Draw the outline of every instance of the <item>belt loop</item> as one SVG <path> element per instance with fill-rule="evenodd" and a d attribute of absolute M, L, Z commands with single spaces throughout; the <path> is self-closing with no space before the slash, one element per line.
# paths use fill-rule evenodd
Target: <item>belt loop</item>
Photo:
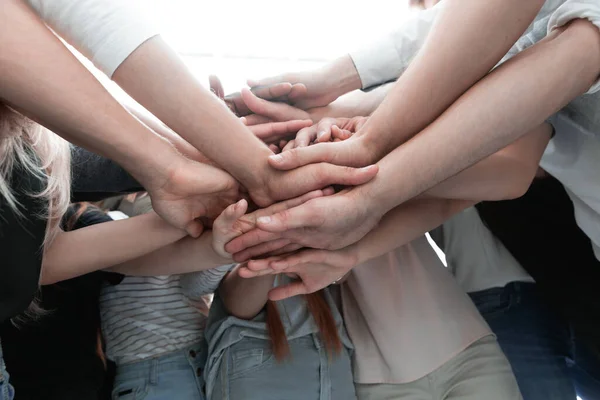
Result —
<path fill-rule="evenodd" d="M 149 379 L 151 385 L 157 385 L 158 383 L 159 363 L 159 358 L 154 358 L 152 361 L 150 371 L 150 375 Z"/>

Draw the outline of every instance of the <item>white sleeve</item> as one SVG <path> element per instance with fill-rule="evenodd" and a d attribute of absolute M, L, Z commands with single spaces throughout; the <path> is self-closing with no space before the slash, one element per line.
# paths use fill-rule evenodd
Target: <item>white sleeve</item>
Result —
<path fill-rule="evenodd" d="M 213 293 L 216 291 L 222 279 L 236 264 L 231 264 L 229 265 L 225 265 L 212 269 L 191 273 L 181 275 L 180 282 L 183 294 L 187 297 L 193 300 L 199 300 L 202 296 Z"/>
<path fill-rule="evenodd" d="M 27 0 L 29 4 L 51 29 L 91 60 L 97 67 L 110 77 L 123 61 L 142 44 L 159 33 L 156 26 L 152 23 L 150 18 L 144 15 L 145 6 L 140 2 L 132 0 Z"/>
<path fill-rule="evenodd" d="M 548 22 L 548 32 L 554 29 L 562 26 L 575 19 L 587 19 L 600 29 L 600 0 L 568 0 L 553 13 Z M 600 91 L 600 78 L 588 91 L 587 93 L 594 93 Z"/>
<path fill-rule="evenodd" d="M 397 79 L 406 69 L 424 43 L 433 24 L 440 8 L 436 6 L 428 10 L 417 12 L 396 31 L 387 35 L 382 39 L 367 48 L 350 53 L 361 80 L 363 89 L 382 84 Z"/>

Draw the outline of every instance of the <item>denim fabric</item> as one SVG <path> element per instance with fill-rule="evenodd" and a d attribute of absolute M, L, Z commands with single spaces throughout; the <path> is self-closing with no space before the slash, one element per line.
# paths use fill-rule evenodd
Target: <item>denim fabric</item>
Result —
<path fill-rule="evenodd" d="M 600 399 L 600 384 L 597 377 L 600 372 L 597 364 L 586 358 L 588 353 L 570 331 L 568 326 L 560 321 L 541 299 L 536 289 L 536 285 L 531 283 L 513 282 L 502 288 L 496 288 L 470 293 L 471 298 L 496 335 L 500 345 L 510 362 L 520 387 L 524 400 L 576 400 L 576 393 L 584 400 Z"/>
<path fill-rule="evenodd" d="M 112 395 L 113 400 L 169 400 L 173 399 L 182 400 L 205 400 L 204 389 L 203 371 L 206 358 L 206 350 L 204 345 L 198 344 L 180 351 L 138 362 L 117 366 L 117 370 Z"/>
<path fill-rule="evenodd" d="M 209 399 L 215 400 L 356 400 L 351 367 L 350 356 L 347 349 L 343 347 L 342 353 L 330 359 L 317 334 L 289 340 L 290 358 L 277 363 L 271 350 L 271 341 L 255 338 L 247 338 L 229 347 L 222 358 L 218 377 Z"/>
<path fill-rule="evenodd" d="M 13 387 L 9 384 L 9 376 L 3 359 L 2 346 L 0 340 L 0 400 L 14 400 L 14 391 Z"/>

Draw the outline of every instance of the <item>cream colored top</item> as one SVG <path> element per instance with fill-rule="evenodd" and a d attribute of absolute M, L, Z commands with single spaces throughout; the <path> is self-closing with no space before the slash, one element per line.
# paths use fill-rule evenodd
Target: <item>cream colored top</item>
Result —
<path fill-rule="evenodd" d="M 342 287 L 343 314 L 348 333 L 355 347 L 353 368 L 355 383 L 374 384 L 380 383 L 399 384 L 415 381 L 434 371 L 477 340 L 492 334 L 490 329 L 469 298 L 442 264 L 424 236 L 409 244 L 356 267 Z"/>

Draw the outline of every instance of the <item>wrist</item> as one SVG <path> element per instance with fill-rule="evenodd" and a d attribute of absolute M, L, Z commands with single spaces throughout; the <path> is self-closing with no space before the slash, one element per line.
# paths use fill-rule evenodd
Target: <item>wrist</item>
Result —
<path fill-rule="evenodd" d="M 361 89 L 362 85 L 360 77 L 352 59 L 349 55 L 344 55 L 326 66 L 323 70 L 325 81 L 331 82 L 332 87 L 330 88 L 336 96 L 336 98 L 357 89 Z"/>

